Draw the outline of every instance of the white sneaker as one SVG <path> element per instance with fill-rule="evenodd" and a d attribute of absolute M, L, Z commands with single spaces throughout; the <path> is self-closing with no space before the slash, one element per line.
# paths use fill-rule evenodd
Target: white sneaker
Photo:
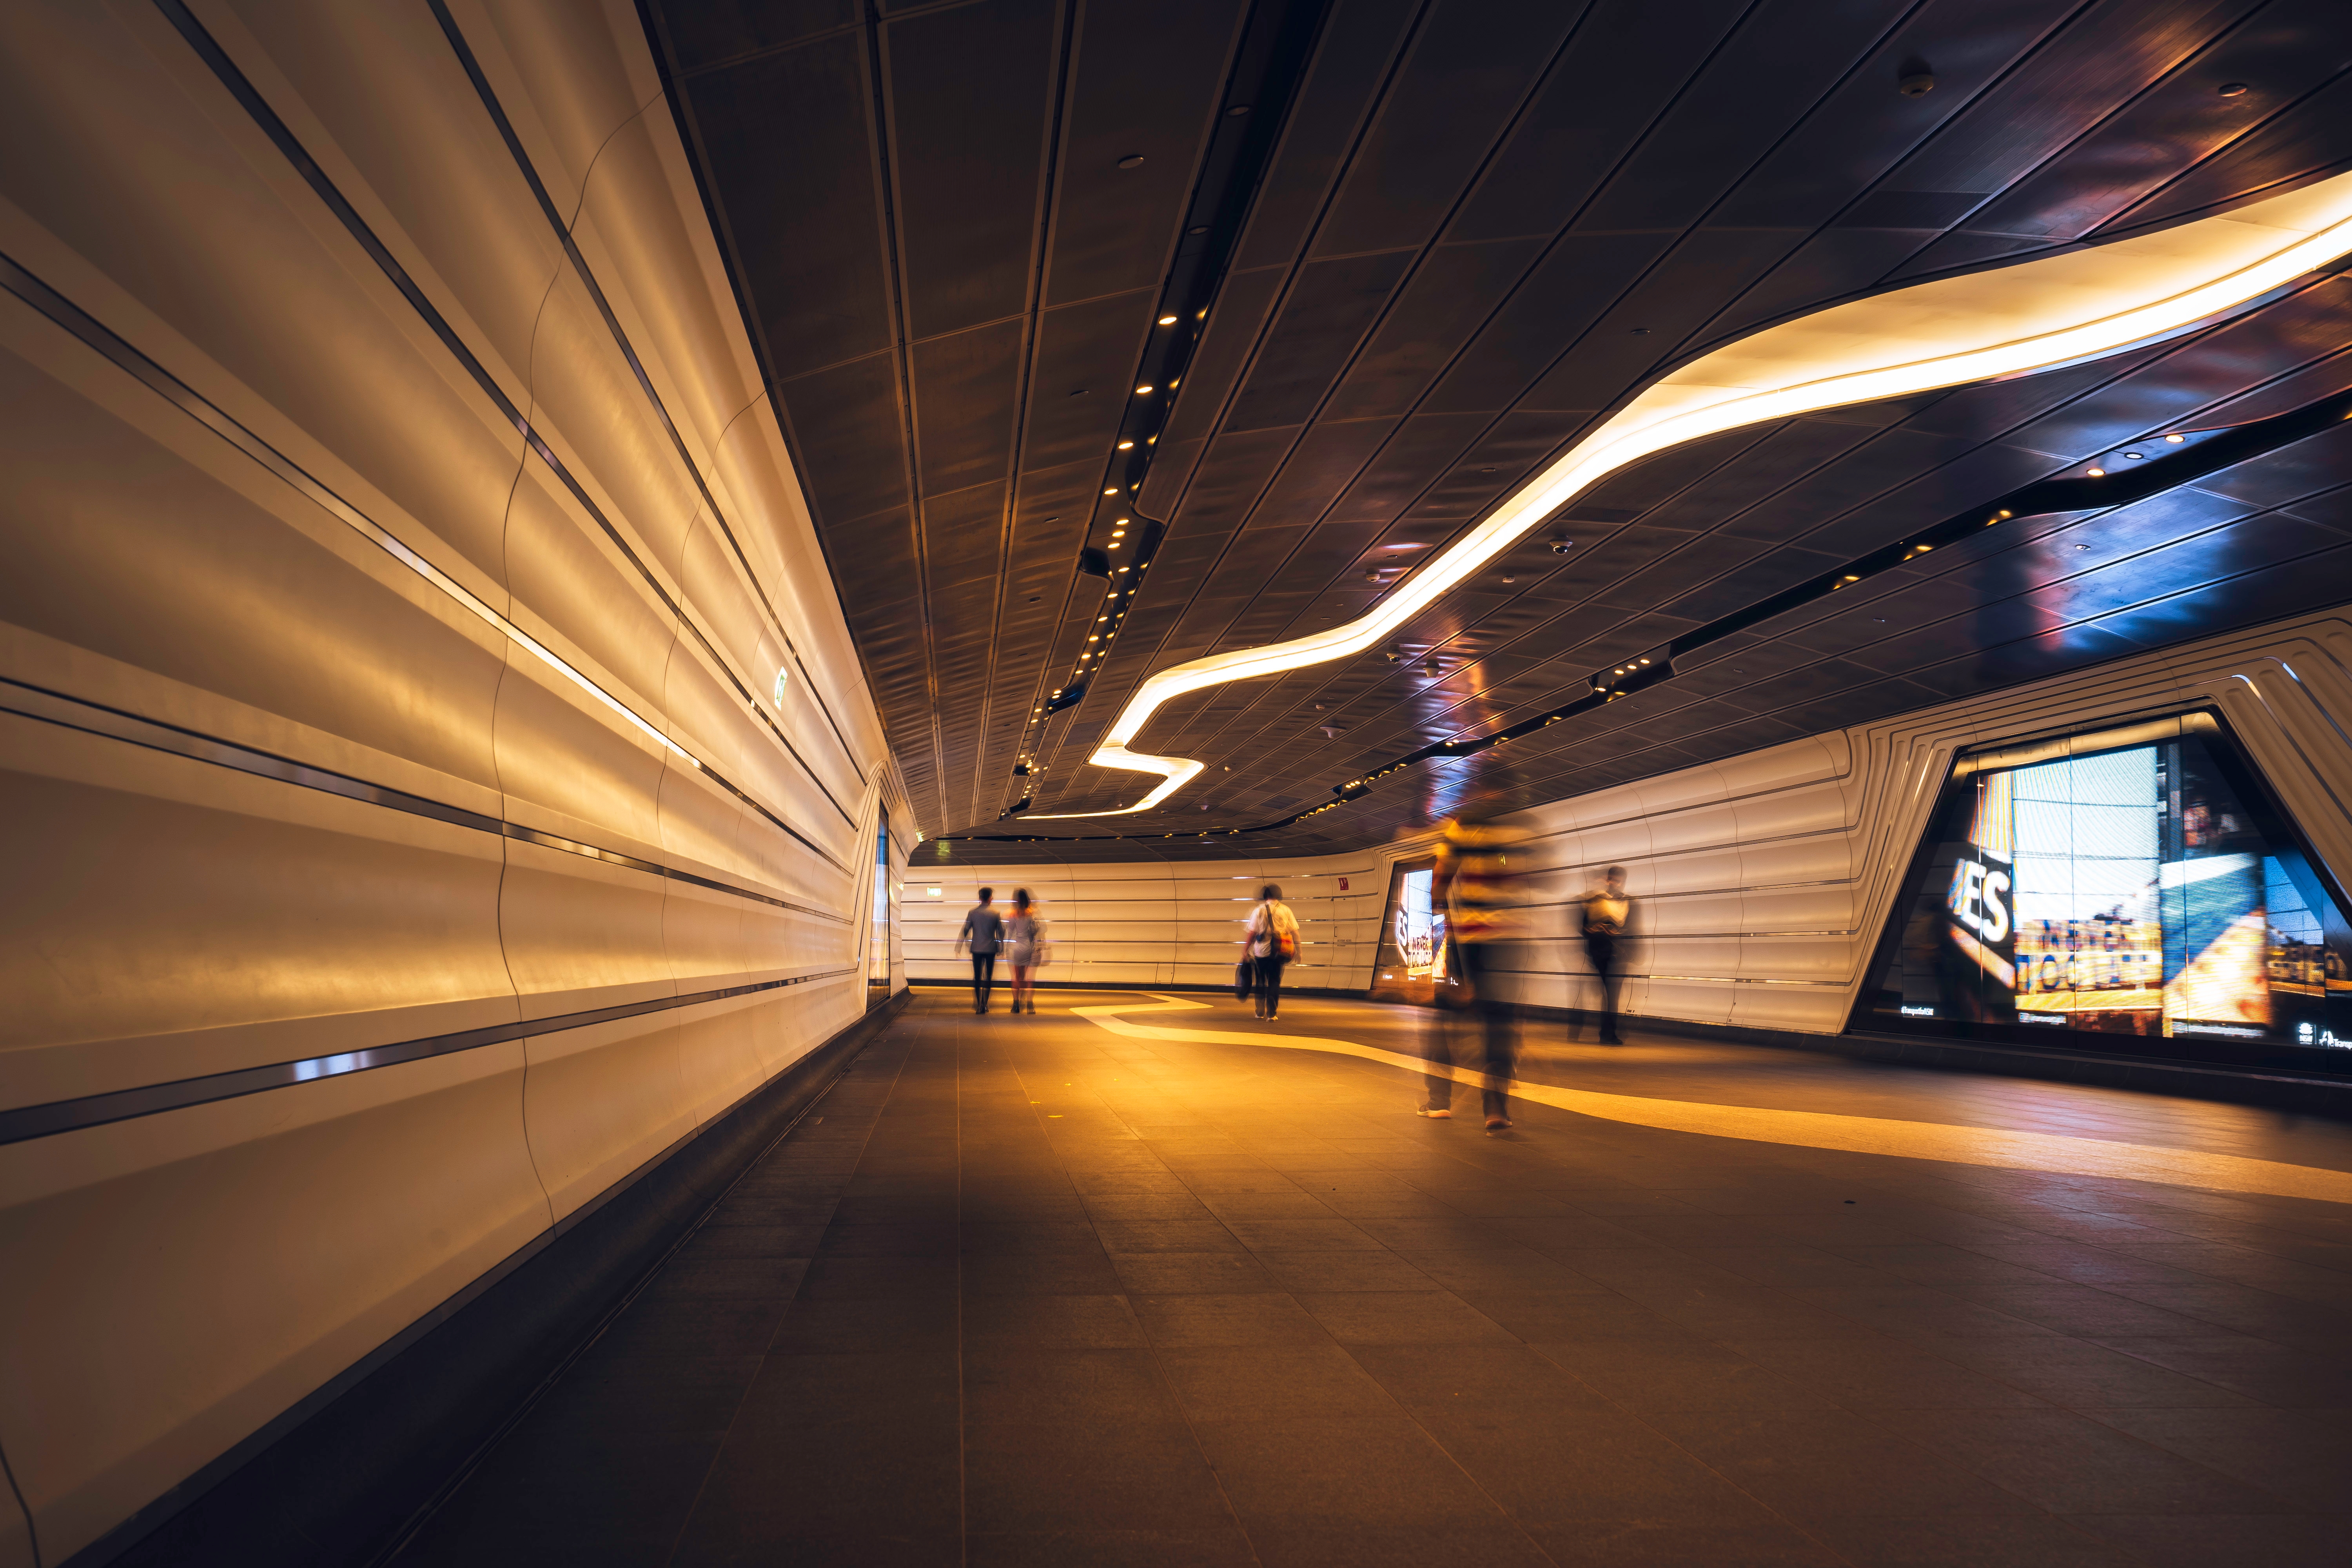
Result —
<path fill-rule="evenodd" d="M 1442 1108 L 1416 1107 L 1416 1114 L 1421 1117 L 1432 1119 L 1451 1119 L 1451 1109 Z"/>

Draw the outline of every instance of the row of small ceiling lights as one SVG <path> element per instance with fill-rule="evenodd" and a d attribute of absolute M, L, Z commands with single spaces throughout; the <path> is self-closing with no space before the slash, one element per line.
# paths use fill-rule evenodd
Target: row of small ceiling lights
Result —
<path fill-rule="evenodd" d="M 1087 680 L 1103 667 L 1149 564 L 1160 531 L 1149 519 L 1129 562 L 1117 564 L 1113 553 L 1128 547 L 1131 516 L 1115 517 L 1099 567 L 1109 582 L 1104 603 L 1062 687 L 1055 688 L 1028 715 L 1013 773 L 1025 780 L 1045 769 L 1034 758 L 1045 720 L 1083 697 Z M 1163 402 L 1144 402 L 1160 396 L 1162 384 L 1142 379 L 1135 386 L 1105 472 L 1115 480 L 1101 490 L 1102 500 L 1119 500 L 1132 511 L 1134 498 L 1139 493 L 1168 405 Z M 1193 310 L 1194 328 L 1189 338 L 1147 345 L 1146 362 L 1157 354 L 1170 363 L 1163 391 L 1172 395 L 1181 384 L 1181 372 L 1198 341 L 1209 310 L 1204 305 Z M 1183 315 L 1164 298 L 1154 325 L 1162 330 L 1180 326 Z M 1034 801 L 1034 784 L 1023 790 L 1021 797 L 999 815 L 999 820 L 1027 811 Z M 1144 164 L 1140 154 L 1118 159 L 1116 167 L 1129 172 Z M 1247 104 L 1228 108 L 1227 117 L 1238 118 L 1250 112 Z M 1191 238 L 1207 234 L 1207 226 L 1194 225 L 1185 231 Z M 1081 572 L 1089 564 L 1082 552 Z"/>

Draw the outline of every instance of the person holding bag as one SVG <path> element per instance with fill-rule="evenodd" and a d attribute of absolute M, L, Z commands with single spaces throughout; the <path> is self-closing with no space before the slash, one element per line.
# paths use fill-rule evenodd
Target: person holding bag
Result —
<path fill-rule="evenodd" d="M 1254 997 L 1256 1016 L 1271 1020 L 1277 1016 L 1281 977 L 1284 966 L 1298 954 L 1299 922 L 1282 899 L 1279 886 L 1269 884 L 1261 889 L 1261 901 L 1245 922 L 1246 950 L 1254 968 Z"/>

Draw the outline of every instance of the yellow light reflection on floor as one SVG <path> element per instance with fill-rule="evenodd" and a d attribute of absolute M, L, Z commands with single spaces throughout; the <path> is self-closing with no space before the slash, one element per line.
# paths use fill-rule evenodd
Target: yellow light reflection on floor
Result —
<path fill-rule="evenodd" d="M 2352 1204 L 2352 1173 L 2203 1152 L 2060 1135 L 1819 1112 L 1712 1104 L 1570 1089 L 1519 1079 L 1508 1087 L 1515 1097 L 1601 1119 L 1670 1131 L 1813 1148 Z M 1128 1022 L 1121 1015 L 1209 1011 L 1209 1005 L 1153 993 L 1159 1003 L 1071 1008 L 1072 1013 L 1116 1035 L 1137 1038 L 1219 1045 L 1311 1050 L 1350 1056 L 1423 1075 L 1438 1069 L 1419 1058 L 1336 1038 L 1161 1026 Z M 1483 1089 L 1486 1074 L 1445 1065 L 1442 1076 Z"/>

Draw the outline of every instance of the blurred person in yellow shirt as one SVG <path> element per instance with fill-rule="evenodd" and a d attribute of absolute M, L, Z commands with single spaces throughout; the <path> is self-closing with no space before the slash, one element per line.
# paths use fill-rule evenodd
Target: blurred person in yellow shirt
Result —
<path fill-rule="evenodd" d="M 1518 887 L 1525 833 L 1465 817 L 1447 823 L 1437 849 L 1432 901 L 1447 910 L 1447 939 L 1454 948 L 1450 972 L 1467 989 L 1466 1008 L 1476 1016 L 1486 1082 L 1482 1097 L 1486 1130 L 1493 1133 L 1509 1129 L 1508 1086 L 1516 1071 L 1517 1031 L 1514 1006 L 1504 997 L 1500 966 L 1501 944 L 1522 935 Z M 1417 1114 L 1440 1119 L 1451 1117 L 1452 1079 L 1434 1072 L 1427 1076 L 1427 1096 Z M 1449 1066 L 1453 1053 L 1448 1030 L 1433 1030 L 1426 1048 L 1433 1058 L 1443 1051 Z"/>

